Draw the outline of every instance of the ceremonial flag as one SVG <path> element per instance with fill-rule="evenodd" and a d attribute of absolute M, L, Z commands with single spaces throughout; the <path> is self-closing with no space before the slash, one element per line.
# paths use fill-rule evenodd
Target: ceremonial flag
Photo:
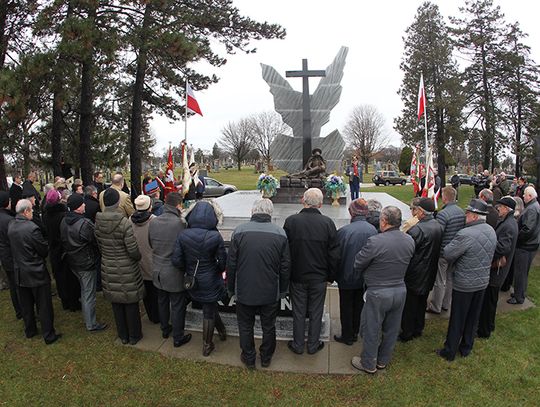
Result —
<path fill-rule="evenodd" d="M 420 188 L 418 180 L 419 175 L 418 166 L 418 153 L 419 149 L 418 144 L 413 151 L 413 153 L 410 168 L 410 172 L 411 182 L 413 185 L 414 189 L 414 193 L 415 195 L 419 192 Z"/>
<path fill-rule="evenodd" d="M 169 145 L 168 159 L 167 163 L 167 167 L 165 177 L 165 185 L 164 196 L 166 196 L 169 192 L 173 192 L 175 190 L 174 183 L 174 164 L 171 145 Z"/>
<path fill-rule="evenodd" d="M 437 202 L 438 194 L 435 194 L 435 176 L 433 162 L 432 148 L 428 148 L 426 160 L 427 165 L 426 170 L 426 178 L 423 192 L 422 193 L 422 197 L 426 197 L 430 198 L 434 200 L 435 208 L 437 208 Z"/>
<path fill-rule="evenodd" d="M 184 198 L 187 194 L 191 183 L 191 175 L 189 170 L 188 153 L 188 149 L 186 143 L 182 142 L 182 154 L 183 168 L 182 191 Z"/>
<path fill-rule="evenodd" d="M 425 113 L 426 107 L 426 98 L 424 86 L 423 74 L 421 74 L 419 89 L 418 98 L 418 121 L 420 121 L 421 115 Z"/>
<path fill-rule="evenodd" d="M 187 108 L 193 112 L 203 116 L 202 112 L 196 99 L 193 91 L 190 86 L 188 82 L 186 82 L 186 102 Z"/>

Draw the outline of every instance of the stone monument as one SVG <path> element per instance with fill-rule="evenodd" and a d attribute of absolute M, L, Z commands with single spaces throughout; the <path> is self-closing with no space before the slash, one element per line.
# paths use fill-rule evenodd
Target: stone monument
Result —
<path fill-rule="evenodd" d="M 276 137 L 270 148 L 273 159 L 277 166 L 289 172 L 289 176 L 281 178 L 277 194 L 272 200 L 276 203 L 297 203 L 307 187 L 315 187 L 323 189 L 326 174 L 340 171 L 345 144 L 339 132 L 335 130 L 325 138 L 320 137 L 321 127 L 329 121 L 330 111 L 338 103 L 342 88 L 340 84 L 348 48 L 342 46 L 333 62 L 324 70 L 309 70 L 307 58 L 302 60 L 302 71 L 286 71 L 286 77 L 297 77 L 303 80 L 302 92 L 295 91 L 285 79 L 272 67 L 262 64 L 263 77 L 270 87 L 270 91 L 274 97 L 275 109 L 282 117 L 284 122 L 293 129 L 293 137 L 281 135 Z M 309 91 L 309 77 L 323 77 L 312 96 Z M 340 203 L 345 205 L 345 199 L 341 198 Z M 327 197 L 326 202 L 331 202 Z"/>
<path fill-rule="evenodd" d="M 329 121 L 331 111 L 339 101 L 342 88 L 340 84 L 348 51 L 348 47 L 341 47 L 333 62 L 324 70 L 309 70 L 307 59 L 302 60 L 302 71 L 286 71 L 286 77 L 301 77 L 303 81 L 303 92 L 295 91 L 287 81 L 272 67 L 268 65 L 261 64 L 263 77 L 270 87 L 270 91 L 274 97 L 275 110 L 282 116 L 284 122 L 293 129 L 293 137 L 282 135 L 276 137 L 270 148 L 274 162 L 280 168 L 290 173 L 296 173 L 303 170 L 314 148 L 320 148 L 327 163 L 327 172 L 339 171 L 341 166 L 345 144 L 338 130 L 335 130 L 325 137 L 320 137 L 321 128 Z M 310 96 L 309 89 L 309 77 L 322 77 L 314 93 Z"/>

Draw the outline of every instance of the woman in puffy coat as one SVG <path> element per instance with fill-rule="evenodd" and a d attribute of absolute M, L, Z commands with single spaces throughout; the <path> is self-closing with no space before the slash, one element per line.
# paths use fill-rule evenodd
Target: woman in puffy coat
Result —
<path fill-rule="evenodd" d="M 133 231 L 132 223 L 127 219 L 119 208 L 120 195 L 116 189 L 108 188 L 103 193 L 104 211 L 96 215 L 95 233 L 101 253 L 102 286 L 105 299 L 111 302 L 118 335 L 124 345 L 128 343 L 134 345 L 143 337 L 139 307 L 139 301 L 143 299 L 145 294 L 142 275 L 139 266 L 141 255 Z"/>
<path fill-rule="evenodd" d="M 217 229 L 218 219 L 222 212 L 216 204 L 203 201 L 198 201 L 186 217 L 188 228 L 178 235 L 172 259 L 173 264 L 187 274 L 195 277 L 195 286 L 189 291 L 192 299 L 202 304 L 203 312 L 203 356 L 208 356 L 214 349 L 213 337 L 214 327 L 218 330 L 221 340 L 226 339 L 225 328 L 219 316 L 217 308 L 217 301 L 222 299 L 227 294 L 222 276 L 226 263 L 226 253 L 223 239 Z"/>

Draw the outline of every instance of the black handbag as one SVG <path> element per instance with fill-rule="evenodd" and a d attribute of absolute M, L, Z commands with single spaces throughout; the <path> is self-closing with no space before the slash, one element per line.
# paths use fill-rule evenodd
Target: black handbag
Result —
<path fill-rule="evenodd" d="M 194 288 L 196 283 L 195 276 L 196 276 L 199 264 L 198 258 L 193 276 L 186 273 L 184 275 L 184 286 L 185 290 L 190 290 Z"/>

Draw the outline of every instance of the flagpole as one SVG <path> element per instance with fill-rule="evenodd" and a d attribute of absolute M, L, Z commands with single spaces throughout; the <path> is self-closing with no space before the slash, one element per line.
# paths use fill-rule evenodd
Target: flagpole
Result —
<path fill-rule="evenodd" d="M 184 140 L 187 145 L 187 123 L 188 113 L 187 115 L 188 109 L 188 80 L 186 76 L 185 89 L 185 135 Z"/>

